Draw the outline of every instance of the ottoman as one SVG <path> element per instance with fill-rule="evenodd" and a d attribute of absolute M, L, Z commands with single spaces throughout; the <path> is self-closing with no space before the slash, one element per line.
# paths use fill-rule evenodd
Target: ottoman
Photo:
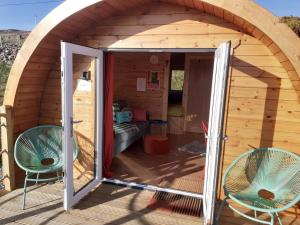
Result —
<path fill-rule="evenodd" d="M 168 153 L 170 149 L 169 146 L 169 141 L 168 137 L 163 136 L 159 135 L 146 135 L 144 138 L 144 151 L 149 154 L 155 155 L 166 154 Z"/>

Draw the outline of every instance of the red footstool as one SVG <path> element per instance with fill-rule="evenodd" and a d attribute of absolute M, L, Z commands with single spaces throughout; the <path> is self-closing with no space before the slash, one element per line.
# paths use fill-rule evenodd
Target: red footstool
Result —
<path fill-rule="evenodd" d="M 166 137 L 159 135 L 146 135 L 144 138 L 144 150 L 146 153 L 155 155 L 166 154 L 168 153 L 170 149 L 169 146 L 169 141 L 168 137 Z"/>

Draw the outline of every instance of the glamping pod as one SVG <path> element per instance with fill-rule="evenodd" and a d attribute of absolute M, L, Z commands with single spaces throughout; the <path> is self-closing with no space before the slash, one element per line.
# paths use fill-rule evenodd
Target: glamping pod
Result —
<path fill-rule="evenodd" d="M 73 162 L 72 153 L 66 153 L 66 169 L 72 171 L 72 177 L 66 173 L 65 183 L 71 183 L 78 195 L 69 195 L 69 190 L 65 190 L 66 198 L 65 208 L 68 209 L 102 178 L 102 166 L 98 165 L 103 156 L 105 177 L 115 176 L 132 181 L 165 187 L 167 191 L 181 189 L 185 194 L 202 192 L 202 185 L 207 190 L 216 190 L 207 194 L 213 199 L 215 195 L 222 199 L 223 195 L 220 181 L 225 171 L 235 158 L 253 148 L 278 147 L 300 155 L 300 39 L 276 17 L 250 0 L 159 0 L 155 1 L 143 0 L 118 1 L 114 0 L 86 0 L 76 2 L 66 1 L 44 18 L 30 34 L 21 49 L 10 72 L 4 98 L 4 105 L 12 109 L 10 131 L 14 140 L 24 131 L 35 126 L 47 124 L 65 126 L 65 150 L 72 147 L 68 134 L 76 136 L 79 148 L 78 158 Z M 13 152 L 4 158 L 4 172 L 11 181 L 22 182 L 24 178 L 23 171 L 13 164 Z M 216 143 L 207 139 L 214 155 L 203 152 L 203 133 L 212 132 L 212 125 L 215 130 L 214 136 L 220 138 Z M 79 180 L 80 186 L 73 185 L 73 179 Z M 133 118 L 136 123 L 121 123 Z M 202 169 L 212 161 L 211 169 Z M 199 152 L 188 152 L 191 146 Z M 211 223 L 212 218 L 208 216 L 206 223 Z M 214 176 L 208 179 L 207 172 Z M 205 211 L 206 215 L 214 213 Z M 6 142 L 2 134 L 2 142 Z"/>

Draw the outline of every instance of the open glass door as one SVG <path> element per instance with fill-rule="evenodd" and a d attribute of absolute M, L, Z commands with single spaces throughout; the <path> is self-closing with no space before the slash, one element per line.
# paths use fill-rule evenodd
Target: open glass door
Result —
<path fill-rule="evenodd" d="M 223 118 L 226 94 L 227 81 L 228 75 L 229 65 L 230 49 L 231 43 L 227 42 L 220 45 L 220 47 L 215 51 L 214 68 L 213 74 L 210 107 L 209 123 L 208 128 L 207 146 L 205 174 L 204 188 L 203 195 L 203 202 L 204 224 L 206 225 L 214 223 L 214 210 L 216 197 L 216 193 L 218 177 L 218 169 L 220 152 L 223 138 Z"/>
<path fill-rule="evenodd" d="M 64 132 L 64 142 L 63 146 L 64 164 L 64 209 L 68 210 L 101 182 L 102 176 L 102 141 L 103 119 L 103 51 L 73 44 L 61 42 L 62 98 L 62 112 Z M 79 149 L 76 157 L 74 157 L 74 149 Z M 75 143 L 73 139 L 77 140 L 77 148 Z"/>

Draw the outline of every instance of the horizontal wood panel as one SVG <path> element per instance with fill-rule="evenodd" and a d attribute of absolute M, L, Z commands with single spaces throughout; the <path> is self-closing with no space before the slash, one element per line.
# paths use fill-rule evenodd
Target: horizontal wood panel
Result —
<path fill-rule="evenodd" d="M 243 77 L 232 77 L 231 82 L 231 86 L 236 87 L 245 87 L 264 88 L 278 88 L 283 89 L 294 90 L 294 88 L 290 79 L 272 78 L 265 78 L 259 77 L 261 78 Z"/>
<path fill-rule="evenodd" d="M 244 138 L 244 139 L 240 137 L 232 137 L 227 141 L 226 145 L 226 149 L 225 156 L 226 156 L 227 152 L 233 156 L 237 157 L 250 149 L 264 147 L 275 147 L 285 149 L 296 153 L 300 146 L 300 143 L 297 141 L 291 141 L 293 140 L 285 141 L 278 141 L 266 139 Z M 225 157 L 224 161 L 226 161 L 226 157 Z"/>
<path fill-rule="evenodd" d="M 262 136 L 266 137 L 266 141 L 269 136 L 269 140 L 274 140 L 283 142 L 287 142 L 290 140 L 295 140 L 292 142 L 300 144 L 300 140 L 298 139 L 299 135 L 299 133 L 291 132 L 286 132 L 283 130 L 276 130 L 276 132 L 274 132 L 267 130 L 263 131 L 263 135 L 261 130 L 259 129 L 248 128 L 244 129 L 244 128 L 229 127 L 226 129 L 226 133 L 230 138 L 235 137 L 245 139 L 249 138 L 250 139 L 257 139 L 259 140 Z M 298 123 L 300 122 L 299 120 Z"/>
<path fill-rule="evenodd" d="M 298 100 L 298 96 L 295 90 L 283 90 L 279 88 L 271 88 L 265 89 L 267 88 L 249 87 L 231 87 L 230 90 L 230 95 L 231 97 L 249 99 L 260 99 L 264 100 L 268 99 L 273 100 L 278 100 L 276 99 L 283 100 L 296 101 Z"/>
<path fill-rule="evenodd" d="M 259 79 L 262 78 L 275 78 L 288 79 L 290 78 L 288 74 L 284 68 L 280 67 L 263 67 L 251 66 L 245 67 L 233 66 L 232 69 L 232 77 L 251 77 Z"/>
<path fill-rule="evenodd" d="M 300 112 L 292 111 L 270 111 L 263 109 L 259 109 L 239 108 L 230 108 L 229 110 L 230 116 L 235 117 L 233 118 L 248 119 L 258 119 L 266 121 L 279 121 L 296 122 L 300 122 Z"/>
<path fill-rule="evenodd" d="M 265 100 L 259 99 L 236 98 L 231 98 L 229 102 L 229 108 L 240 108 L 261 109 L 263 108 L 268 111 L 286 111 L 286 112 L 290 111 L 294 111 L 299 112 L 300 110 L 300 105 L 295 103 L 294 101 L 277 100 L 269 99 Z"/>
<path fill-rule="evenodd" d="M 188 35 L 190 36 L 179 34 L 181 35 L 152 35 L 134 36 L 136 37 L 128 36 L 108 36 L 88 37 L 84 37 L 80 40 L 80 44 L 84 45 L 85 44 L 89 46 L 96 47 L 124 48 L 215 48 L 219 46 L 223 42 L 229 40 L 237 41 L 243 36 L 240 34 L 236 34 L 218 35 L 210 34 L 211 37 L 208 39 L 206 35 Z"/>
<path fill-rule="evenodd" d="M 197 24 L 181 24 L 175 25 L 171 24 L 163 25 L 147 25 L 125 26 L 99 26 L 95 28 L 97 32 L 103 35 L 121 35 L 125 36 L 130 35 L 156 35 L 167 34 L 174 35 L 183 33 L 188 35 L 189 34 L 196 34 L 203 35 L 212 33 L 231 34 L 240 33 L 230 28 L 223 27 L 221 26 L 209 25 L 202 23 Z"/>
<path fill-rule="evenodd" d="M 282 67 L 279 61 L 273 56 L 253 56 L 249 55 L 251 56 L 238 56 L 234 57 L 233 64 L 235 66 L 258 66 L 275 67 Z"/>
<path fill-rule="evenodd" d="M 234 54 L 237 56 L 271 56 L 274 54 L 264 45 L 240 45 L 240 46 L 236 48 Z"/>
<path fill-rule="evenodd" d="M 279 120 L 275 121 L 269 120 L 264 120 L 257 118 L 252 118 L 242 119 L 239 117 L 237 117 L 229 115 L 227 125 L 227 127 L 243 128 L 248 129 L 246 128 L 256 129 L 260 129 L 263 131 L 273 131 L 274 134 L 277 130 L 279 131 L 283 131 L 287 133 L 293 132 L 296 133 L 300 133 L 300 122 L 281 121 Z"/>
<path fill-rule="evenodd" d="M 159 16 L 154 14 L 149 14 L 137 16 L 116 16 L 104 21 L 100 26 L 126 26 L 149 25 L 159 25 L 170 24 L 174 25 L 185 24 L 197 24 L 201 23 L 201 21 L 212 24 L 226 27 L 238 31 L 239 29 L 234 25 L 218 18 L 208 15 L 204 13 L 190 14 L 188 13 L 172 14 L 169 12 L 166 14 L 160 14 Z M 92 33 L 94 31 L 89 31 Z"/>

